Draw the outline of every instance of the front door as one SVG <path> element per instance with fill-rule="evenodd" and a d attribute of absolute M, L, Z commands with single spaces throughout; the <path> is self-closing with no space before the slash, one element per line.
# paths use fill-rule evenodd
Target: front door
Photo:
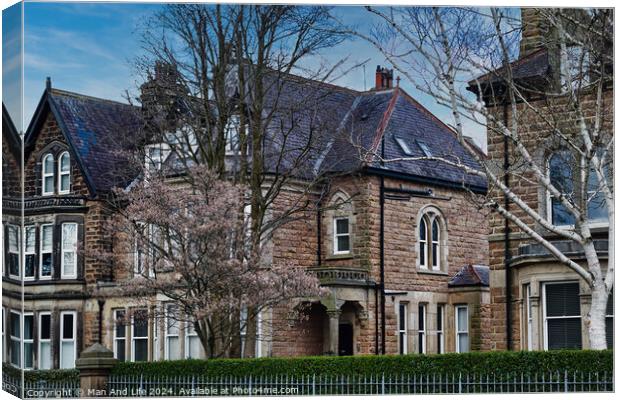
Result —
<path fill-rule="evenodd" d="M 338 351 L 338 355 L 343 356 L 353 355 L 353 326 L 350 324 L 339 324 L 339 336 Z"/>

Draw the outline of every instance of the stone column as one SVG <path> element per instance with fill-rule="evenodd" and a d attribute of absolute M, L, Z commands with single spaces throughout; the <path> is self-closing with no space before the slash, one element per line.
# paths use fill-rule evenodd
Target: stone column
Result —
<path fill-rule="evenodd" d="M 340 310 L 328 310 L 327 313 L 329 317 L 329 348 L 328 346 L 329 352 L 333 355 L 338 355 L 339 335 L 339 319 L 341 312 Z"/>
<path fill-rule="evenodd" d="M 79 371 L 81 393 L 81 397 L 98 397 L 107 396 L 107 388 L 110 371 L 118 361 L 114 356 L 113 352 L 99 343 L 95 343 L 84 351 L 82 352 L 80 357 L 76 361 L 76 367 Z"/>

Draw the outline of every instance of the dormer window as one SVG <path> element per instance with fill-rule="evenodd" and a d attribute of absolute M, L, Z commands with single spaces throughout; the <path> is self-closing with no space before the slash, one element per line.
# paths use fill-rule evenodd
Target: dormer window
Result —
<path fill-rule="evenodd" d="M 50 195 L 54 194 L 54 159 L 52 154 L 48 153 L 43 157 L 42 162 L 42 195 Z"/>
<path fill-rule="evenodd" d="M 70 189 L 70 154 L 66 151 L 60 154 L 58 167 L 59 171 L 58 185 L 59 189 L 59 194 L 64 194 L 69 193 Z"/>

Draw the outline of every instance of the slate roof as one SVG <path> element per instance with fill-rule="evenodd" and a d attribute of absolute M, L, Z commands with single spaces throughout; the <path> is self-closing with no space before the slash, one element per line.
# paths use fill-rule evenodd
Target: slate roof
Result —
<path fill-rule="evenodd" d="M 342 126 L 323 163 L 323 170 L 328 171 L 344 172 L 361 168 L 374 172 L 385 172 L 403 175 L 428 182 L 453 186 L 467 186 L 482 192 L 486 190 L 486 180 L 478 176 L 464 173 L 462 169 L 435 160 L 392 161 L 382 164 L 375 158 L 363 162 L 364 156 L 371 152 L 373 143 L 380 144 L 375 152 L 381 153 L 381 144 L 376 142 L 377 136 L 383 135 L 384 159 L 389 160 L 411 157 L 425 157 L 421 145 L 429 149 L 433 156 L 440 157 L 459 162 L 476 169 L 481 168 L 473 157 L 459 142 L 455 133 L 421 105 L 400 88 L 383 91 L 361 93 L 355 100 L 351 110 L 343 121 Z M 405 142 L 410 151 L 410 155 L 397 143 L 396 137 Z M 382 133 L 379 128 L 384 117 L 388 120 Z M 389 111 L 390 101 L 396 96 L 393 109 Z"/>
<path fill-rule="evenodd" d="M 516 60 L 511 63 L 511 69 L 515 82 L 524 81 L 535 78 L 547 77 L 551 72 L 550 67 L 549 54 L 546 48 L 542 48 Z M 478 91 L 477 80 L 483 87 L 490 84 L 501 84 L 504 80 L 504 69 L 503 67 L 483 75 L 469 82 L 468 90 L 477 93 Z"/>
<path fill-rule="evenodd" d="M 93 195 L 110 190 L 115 186 L 121 186 L 127 184 L 131 178 L 118 172 L 126 170 L 126 156 L 122 153 L 133 146 L 132 141 L 142 127 L 142 122 L 140 116 L 140 108 L 118 102 L 88 96 L 56 89 L 47 88 L 40 102 L 34 117 L 27 131 L 26 142 L 30 143 L 33 141 L 47 109 L 51 110 L 65 135 L 68 143 L 75 155 Z"/>
<path fill-rule="evenodd" d="M 463 267 L 452 277 L 448 283 L 448 287 L 477 286 L 489 286 L 489 266 L 475 265 L 470 264 Z"/>

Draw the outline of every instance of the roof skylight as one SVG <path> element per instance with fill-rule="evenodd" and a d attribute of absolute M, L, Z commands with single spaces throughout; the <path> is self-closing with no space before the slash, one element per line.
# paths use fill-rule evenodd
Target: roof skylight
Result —
<path fill-rule="evenodd" d="M 416 142 L 426 157 L 432 157 L 433 155 L 430 149 L 425 143 L 418 140 L 416 140 Z"/>
<path fill-rule="evenodd" d="M 395 137 L 396 142 L 397 142 L 405 154 L 410 156 L 414 154 L 413 153 L 407 144 L 403 139 L 399 137 Z"/>

